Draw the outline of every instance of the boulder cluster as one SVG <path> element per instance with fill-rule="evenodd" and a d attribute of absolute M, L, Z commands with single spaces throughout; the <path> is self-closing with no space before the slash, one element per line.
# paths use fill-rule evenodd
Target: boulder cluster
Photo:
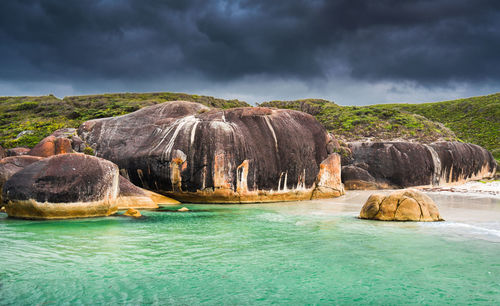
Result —
<path fill-rule="evenodd" d="M 11 217 L 31 219 L 58 219 L 107 216 L 115 213 L 118 209 L 139 208 L 157 208 L 159 203 L 164 204 L 177 204 L 177 201 L 133 185 L 125 178 L 120 175 L 118 167 L 113 163 L 104 159 L 97 157 L 75 152 L 72 148 L 73 141 L 65 135 L 56 135 L 63 133 L 59 131 L 42 141 L 26 154 L 15 156 L 7 156 L 0 160 L 0 185 L 1 193 L 0 202 L 6 213 Z"/>
<path fill-rule="evenodd" d="M 412 143 L 351 143 L 342 148 L 334 137 L 311 115 L 299 111 L 260 107 L 247 107 L 224 110 L 209 108 L 197 103 L 182 101 L 175 101 L 149 106 L 127 115 L 86 121 L 77 129 L 61 129 L 44 139 L 33 148 L 0 149 L 0 174 L 1 202 L 9 216 L 22 218 L 43 219 L 106 216 L 114 213 L 119 209 L 157 208 L 159 203 L 174 204 L 181 202 L 198 203 L 250 203 L 303 200 L 337 197 L 344 194 L 344 185 L 349 189 L 405 188 L 410 186 L 443 184 L 493 176 L 497 165 L 489 152 L 478 146 L 460 143 L 438 143 L 427 145 Z M 441 219 L 426 197 L 413 191 L 406 191 L 385 198 L 374 194 L 362 210 L 361 217 L 385 220 L 411 220 L 426 221 Z M 128 215 L 141 216 L 130 209 Z"/>

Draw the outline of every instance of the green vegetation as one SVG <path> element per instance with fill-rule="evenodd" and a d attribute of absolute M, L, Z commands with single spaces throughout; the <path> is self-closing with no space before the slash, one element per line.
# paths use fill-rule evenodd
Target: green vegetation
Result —
<path fill-rule="evenodd" d="M 390 104 L 384 105 L 384 107 L 419 114 L 431 120 L 440 122 L 450 129 L 462 140 L 480 145 L 491 151 L 497 160 L 500 160 L 500 93 L 489 95 L 441 102 L 417 104 Z"/>
<path fill-rule="evenodd" d="M 90 155 L 94 156 L 95 154 L 95 152 L 91 147 L 87 146 L 86 146 L 83 151 L 84 154 Z"/>
<path fill-rule="evenodd" d="M 399 138 L 429 142 L 435 141 L 439 139 L 448 140 L 459 140 L 480 145 L 491 151 L 496 159 L 500 161 L 500 93 L 489 95 L 442 102 L 415 104 L 385 104 L 365 106 L 340 106 L 330 101 L 322 100 L 274 101 L 262 103 L 261 106 L 270 106 L 305 111 L 316 117 L 330 131 L 341 139 L 352 140 L 369 137 L 375 139 L 387 140 Z"/>
<path fill-rule="evenodd" d="M 0 97 L 0 145 L 8 148 L 21 146 L 32 147 L 42 139 L 58 129 L 66 127 L 77 127 L 83 122 L 87 120 L 121 115 L 129 113 L 144 107 L 168 101 L 181 100 L 198 102 L 211 107 L 226 108 L 249 106 L 246 102 L 235 100 L 226 100 L 205 96 L 191 95 L 180 93 L 121 93 L 119 94 L 109 94 L 65 97 L 64 99 L 59 99 L 53 95 L 36 97 Z"/>
<path fill-rule="evenodd" d="M 430 142 L 442 139 L 445 140 L 458 140 L 453 132 L 439 123 L 429 120 L 422 116 L 393 108 L 387 108 L 381 105 L 357 107 L 359 106 L 340 106 L 330 101 L 307 99 L 308 100 L 288 101 L 273 101 L 260 104 L 260 106 L 266 106 L 298 110 L 306 112 L 314 116 L 330 131 L 337 137 L 345 141 L 349 141 L 367 138 L 375 140 L 383 140 L 404 139 L 425 142 Z"/>
<path fill-rule="evenodd" d="M 490 150 L 498 161 L 500 157 L 500 93 L 491 95 L 443 102 L 416 104 L 385 104 L 366 106 L 340 106 L 327 100 L 311 99 L 292 101 L 270 101 L 259 105 L 304 111 L 316 117 L 324 126 L 341 140 L 348 141 L 366 138 L 377 140 L 385 140 L 402 139 L 429 142 L 440 140 L 460 140 L 478 144 Z M 181 100 L 198 102 L 211 107 L 226 108 L 249 106 L 246 102 L 178 93 L 122 93 L 116 94 L 91 95 L 67 97 L 60 99 L 52 95 L 39 97 L 0 97 L 0 145 L 7 148 L 19 146 L 32 147 L 43 138 L 60 128 L 69 127 L 77 127 L 86 120 L 122 115 L 144 107 L 168 101 Z"/>

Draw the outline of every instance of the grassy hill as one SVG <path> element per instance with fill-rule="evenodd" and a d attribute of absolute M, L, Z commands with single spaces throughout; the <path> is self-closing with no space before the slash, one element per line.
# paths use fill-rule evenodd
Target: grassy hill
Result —
<path fill-rule="evenodd" d="M 338 138 L 345 141 L 349 141 L 369 138 L 373 140 L 388 140 L 401 139 L 425 142 L 432 142 L 438 140 L 456 140 L 457 138 L 453 132 L 441 124 L 430 120 L 422 116 L 382 105 L 368 106 L 341 106 L 329 101 L 323 100 L 305 99 L 307 100 L 287 101 L 272 101 L 259 104 L 264 106 L 300 110 L 308 113 L 314 116 L 330 131 Z"/>
<path fill-rule="evenodd" d="M 497 160 L 500 160 L 500 93 L 490 95 L 440 102 L 416 104 L 384 104 L 365 106 L 340 106 L 330 101 L 322 100 L 273 101 L 263 103 L 259 105 L 300 110 L 307 112 L 313 115 L 329 130 L 342 139 L 353 140 L 363 138 L 386 139 L 394 139 L 401 138 L 426 142 L 431 142 L 439 139 L 450 140 L 458 139 L 462 141 L 474 143 L 482 146 L 491 151 Z"/>
<path fill-rule="evenodd" d="M 313 115 L 330 131 L 342 140 L 352 140 L 370 138 L 376 140 L 386 140 L 401 139 L 428 142 L 439 140 L 460 140 L 478 144 L 493 152 L 496 159 L 500 161 L 500 93 L 492 95 L 434 103 L 412 104 L 385 104 L 366 106 L 340 106 L 331 101 L 316 99 L 311 99 L 292 101 L 273 101 L 261 103 L 260 106 L 267 106 L 300 110 Z M 167 101 L 182 100 L 198 102 L 211 107 L 226 108 L 249 106 L 246 102 L 179 93 L 122 93 L 114 94 L 75 96 L 59 99 L 53 95 L 36 97 L 0 97 L 0 145 L 7 148 L 19 146 L 33 146 L 56 129 L 67 127 L 77 127 L 84 121 L 91 119 L 122 115 L 139 109 L 143 107 Z"/>
<path fill-rule="evenodd" d="M 0 97 L 0 145 L 7 148 L 21 146 L 32 147 L 42 139 L 57 129 L 67 127 L 77 127 L 86 120 L 121 115 L 135 111 L 143 107 L 167 101 L 182 100 L 198 102 L 211 107 L 226 108 L 245 106 L 250 106 L 245 102 L 234 100 L 226 100 L 205 96 L 191 95 L 180 93 L 121 93 L 117 94 L 74 96 L 59 99 L 53 95 L 34 97 Z M 18 135 L 23 132 L 23 135 Z"/>
<path fill-rule="evenodd" d="M 417 104 L 386 104 L 385 107 L 414 113 L 422 115 L 431 120 L 437 121 L 442 123 L 453 131 L 462 140 L 480 145 L 491 151 L 497 160 L 500 160 L 500 93 L 490 95 L 474 97 L 462 99 L 441 102 Z"/>

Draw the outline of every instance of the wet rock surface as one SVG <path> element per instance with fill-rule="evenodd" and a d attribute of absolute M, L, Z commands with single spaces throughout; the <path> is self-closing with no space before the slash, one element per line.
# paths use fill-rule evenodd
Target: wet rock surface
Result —
<path fill-rule="evenodd" d="M 340 181 L 340 158 L 333 158 L 321 165 L 329 156 L 327 149 L 333 141 L 321 124 L 310 115 L 296 111 L 256 107 L 225 110 L 211 109 L 197 103 L 178 101 L 154 105 L 124 116 L 87 121 L 79 127 L 78 135 L 95 150 L 96 155 L 114 162 L 122 169 L 133 184 L 186 202 L 209 203 L 238 203 L 311 199 L 317 186 L 322 188 L 316 193 L 320 198 L 343 195 L 343 187 Z"/>
<path fill-rule="evenodd" d="M 385 221 L 443 221 L 436 205 L 432 199 L 423 193 L 413 189 L 396 191 L 387 196 L 380 194 L 374 194 L 370 196 L 362 208 L 359 217 L 362 219 L 371 219 Z"/>
<path fill-rule="evenodd" d="M 122 216 L 126 216 L 134 218 L 138 218 L 142 217 L 142 214 L 138 211 L 132 208 L 130 208 L 122 214 L 124 215 Z"/>
<path fill-rule="evenodd" d="M 463 183 L 467 181 L 492 177 L 496 170 L 496 163 L 491 153 L 479 146 L 473 144 L 454 142 L 440 142 L 427 145 L 417 143 L 401 142 L 376 142 L 372 143 L 350 143 L 349 147 L 352 153 L 349 157 L 343 159 L 342 176 L 346 189 L 368 189 L 401 188 L 431 185 L 436 186 L 457 183 Z"/>
<path fill-rule="evenodd" d="M 42 159 L 27 166 L 13 175 L 4 185 L 2 194 L 6 205 L 6 210 L 9 216 L 13 217 L 33 219 L 51 219 L 105 216 L 117 212 L 117 198 L 119 191 L 119 174 L 117 166 L 110 162 L 103 159 L 82 154 L 75 153 L 58 155 Z"/>

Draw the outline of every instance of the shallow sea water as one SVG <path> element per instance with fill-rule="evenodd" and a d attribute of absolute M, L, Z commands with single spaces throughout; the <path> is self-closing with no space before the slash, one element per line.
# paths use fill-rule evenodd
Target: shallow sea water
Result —
<path fill-rule="evenodd" d="M 427 223 L 369 221 L 355 218 L 371 191 L 350 191 L 347 195 L 336 199 L 301 202 L 252 205 L 184 205 L 192 211 L 183 213 L 171 211 L 181 206 L 166 207 L 161 211 L 143 211 L 144 218 L 113 217 L 62 221 L 31 221 L 10 219 L 0 214 L 0 304 L 271 304 L 496 304 L 500 303 L 500 198 L 428 193 L 438 204 L 445 222 Z"/>

